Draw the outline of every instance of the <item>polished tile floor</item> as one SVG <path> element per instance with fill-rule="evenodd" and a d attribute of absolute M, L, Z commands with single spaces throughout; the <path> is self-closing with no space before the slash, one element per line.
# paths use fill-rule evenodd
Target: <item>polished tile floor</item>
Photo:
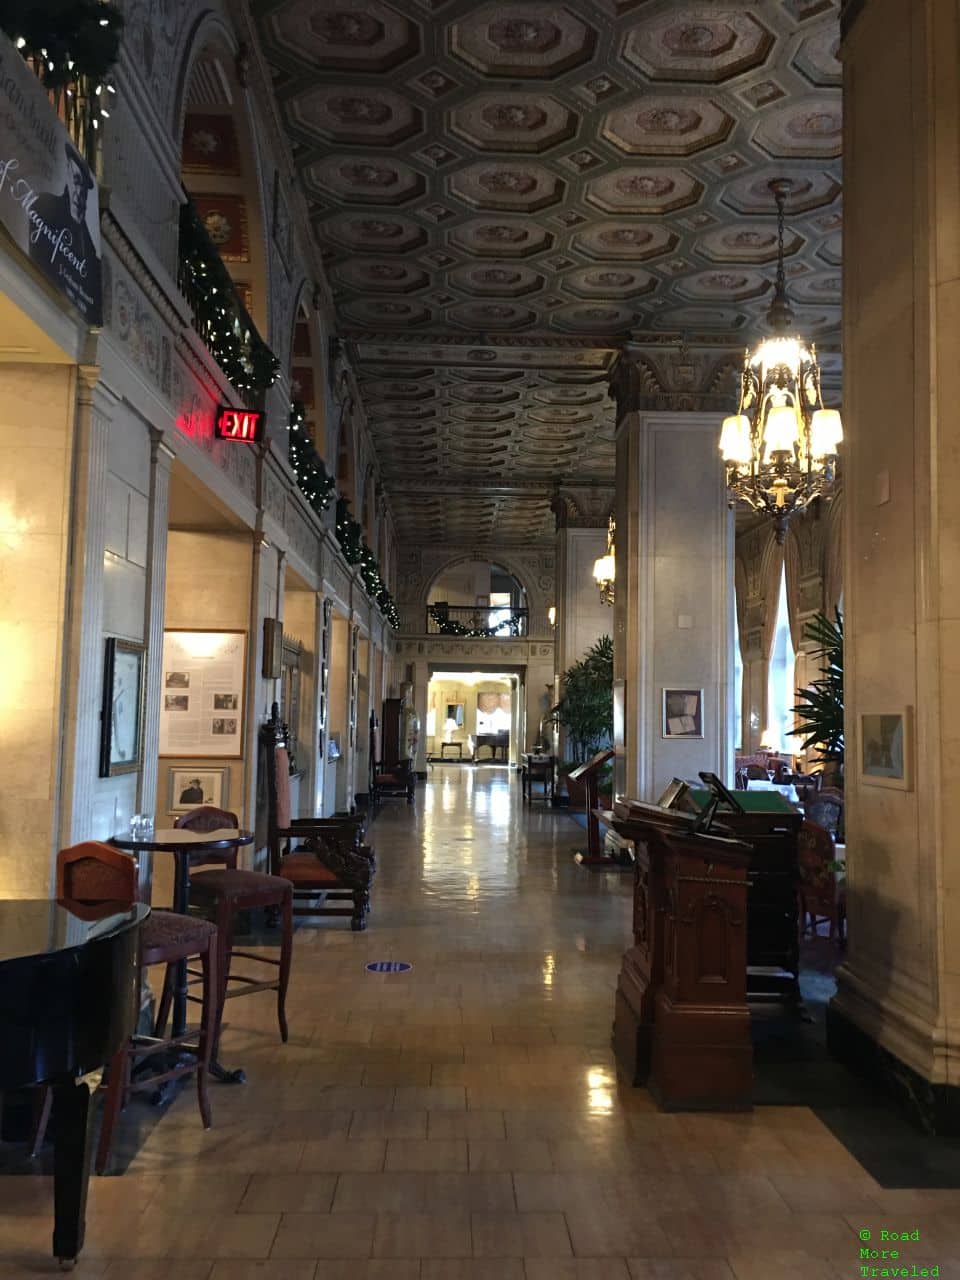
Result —
<path fill-rule="evenodd" d="M 231 1003 L 222 1057 L 247 1069 L 245 1086 L 214 1086 L 214 1127 L 205 1134 L 189 1091 L 154 1125 L 123 1176 L 91 1180 L 87 1246 L 75 1275 L 113 1280 L 626 1280 L 776 1280 L 866 1276 L 858 1233 L 891 1230 L 921 1232 L 889 1266 L 940 1266 L 940 1276 L 960 1277 L 960 1191 L 884 1191 L 806 1107 L 767 1106 L 741 1116 L 659 1114 L 645 1092 L 618 1084 L 608 1044 L 618 960 L 629 939 L 629 876 L 584 873 L 570 858 L 583 833 L 564 814 L 520 803 L 519 786 L 505 768 L 434 767 L 414 806 L 387 804 L 372 829 L 380 863 L 369 930 L 357 936 L 335 921 L 297 931 L 288 1046 L 279 1044 L 269 995 Z M 28 1276 L 51 1270 L 49 1180 L 38 1177 L 0 1177 L 0 1277 Z M 370 974 L 364 965 L 379 960 L 408 961 L 409 974 Z"/>

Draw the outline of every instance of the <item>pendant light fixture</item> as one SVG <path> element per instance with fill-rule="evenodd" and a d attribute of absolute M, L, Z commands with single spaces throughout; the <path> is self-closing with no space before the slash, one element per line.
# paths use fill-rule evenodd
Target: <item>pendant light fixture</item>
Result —
<path fill-rule="evenodd" d="M 796 319 L 786 297 L 784 263 L 784 206 L 794 184 L 783 177 L 769 184 L 777 206 L 778 234 L 777 270 L 774 296 L 766 317 L 773 334 L 747 352 L 741 377 L 739 411 L 723 421 L 719 448 L 724 459 L 731 507 L 742 501 L 775 523 L 777 542 L 784 543 L 789 518 L 816 498 L 832 496 L 836 478 L 837 450 L 843 436 L 840 412 L 823 406 L 820 371 L 814 345 L 788 333 Z"/>

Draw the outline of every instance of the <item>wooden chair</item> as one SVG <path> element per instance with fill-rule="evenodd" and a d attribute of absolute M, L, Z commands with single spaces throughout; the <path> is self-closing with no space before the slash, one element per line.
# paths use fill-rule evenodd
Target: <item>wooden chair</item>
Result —
<path fill-rule="evenodd" d="M 369 862 L 372 870 L 376 869 L 377 862 L 374 848 L 365 842 L 367 816 L 364 812 L 354 814 L 337 814 L 329 818 L 315 818 L 310 820 L 314 826 L 341 835 L 345 840 L 352 851 Z"/>
<path fill-rule="evenodd" d="M 267 791 L 267 838 L 272 872 L 293 883 L 293 914 L 309 916 L 350 916 L 352 930 L 363 931 L 370 908 L 369 890 L 374 870 L 371 858 L 356 852 L 356 825 L 344 827 L 342 822 L 311 818 L 291 818 L 287 726 L 280 720 L 278 704 L 273 703 L 271 719 L 263 724 L 260 731 L 261 762 L 266 771 Z"/>
<path fill-rule="evenodd" d="M 191 858 L 191 865 L 225 864 L 214 870 L 201 870 L 190 875 L 190 899 L 192 904 L 215 915 L 218 942 L 217 968 L 219 984 L 218 1030 L 221 1024 L 226 999 L 269 991 L 277 991 L 277 1013 L 281 1039 L 285 1043 L 289 1037 L 285 1006 L 291 966 L 293 938 L 292 883 L 282 877 L 236 868 L 237 849 L 221 851 L 202 851 Z M 279 912 L 281 929 L 280 958 L 274 959 L 257 952 L 233 949 L 236 915 L 259 907 Z M 237 814 L 210 806 L 201 806 L 177 818 L 174 827 L 200 832 L 239 827 Z M 234 956 L 279 969 L 277 977 L 266 981 L 230 972 Z M 169 1015 L 173 994 L 172 983 L 165 982 L 157 1024 L 163 1028 Z"/>
<path fill-rule="evenodd" d="M 183 1046 L 193 1048 L 193 1034 L 163 1039 L 162 1026 L 155 1026 L 153 1037 L 136 1036 L 110 1061 L 101 1131 L 95 1161 L 98 1175 L 106 1169 L 116 1122 L 131 1093 L 155 1089 L 159 1083 L 196 1073 L 198 1102 L 204 1129 L 211 1127 L 211 1112 L 207 1090 L 210 1059 L 217 1031 L 218 989 L 216 974 L 216 926 L 204 920 L 155 908 L 140 929 L 140 967 L 162 964 L 166 966 L 165 986 L 172 985 L 174 967 L 183 959 L 199 959 L 202 967 L 203 998 L 196 1057 L 132 1081 L 133 1066 L 166 1050 Z M 137 871 L 135 858 L 100 842 L 84 842 L 59 851 L 57 858 L 56 898 L 68 904 L 113 901 L 134 902 L 137 897 Z M 43 1115 L 33 1148 L 40 1148 L 47 1115 Z M 45 1099 L 44 1112 L 50 1111 Z"/>
<path fill-rule="evenodd" d="M 376 806 L 386 796 L 403 798 L 410 804 L 414 803 L 416 778 L 410 760 L 402 760 L 390 765 L 377 761 L 373 767 L 371 783 L 371 801 Z"/>
<path fill-rule="evenodd" d="M 815 823 L 805 819 L 801 826 L 798 838 L 798 857 L 800 876 L 798 892 L 801 937 L 809 932 L 816 937 L 819 924 L 829 922 L 829 938 L 844 941 L 845 915 L 843 899 L 839 893 L 835 873 L 831 865 L 835 858 L 834 844 L 829 832 Z"/>
<path fill-rule="evenodd" d="M 821 787 L 804 804 L 804 813 L 807 818 L 830 833 L 834 839 L 843 841 L 843 792 L 838 789 Z"/>

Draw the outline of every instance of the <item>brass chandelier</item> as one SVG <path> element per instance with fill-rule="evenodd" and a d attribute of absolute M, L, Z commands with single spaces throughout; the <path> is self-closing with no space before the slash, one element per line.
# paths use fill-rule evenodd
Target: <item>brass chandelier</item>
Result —
<path fill-rule="evenodd" d="M 823 407 L 820 370 L 814 345 L 787 334 L 795 318 L 786 296 L 784 265 L 784 206 L 793 184 L 789 179 L 775 179 L 769 184 L 777 205 L 778 249 L 775 291 L 766 319 L 774 334 L 746 352 L 740 383 L 739 411 L 723 421 L 720 443 L 732 508 L 740 500 L 774 521 L 777 541 L 783 544 L 790 517 L 816 498 L 832 496 L 836 478 L 837 449 L 844 435 L 839 411 Z"/>

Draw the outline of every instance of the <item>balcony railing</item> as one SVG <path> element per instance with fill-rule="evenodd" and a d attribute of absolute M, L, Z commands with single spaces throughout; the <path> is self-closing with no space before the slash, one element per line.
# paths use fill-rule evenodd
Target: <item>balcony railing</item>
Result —
<path fill-rule="evenodd" d="M 243 303 L 232 279 L 192 202 L 188 198 L 180 210 L 179 285 L 191 309 L 194 327 L 205 345 L 235 388 L 247 397 L 254 397 L 273 384 L 279 370 L 279 362 L 259 334 Z"/>
<path fill-rule="evenodd" d="M 528 635 L 528 609 L 522 608 L 479 606 L 454 606 L 439 602 L 426 607 L 426 634 L 471 638 L 517 638 Z"/>

